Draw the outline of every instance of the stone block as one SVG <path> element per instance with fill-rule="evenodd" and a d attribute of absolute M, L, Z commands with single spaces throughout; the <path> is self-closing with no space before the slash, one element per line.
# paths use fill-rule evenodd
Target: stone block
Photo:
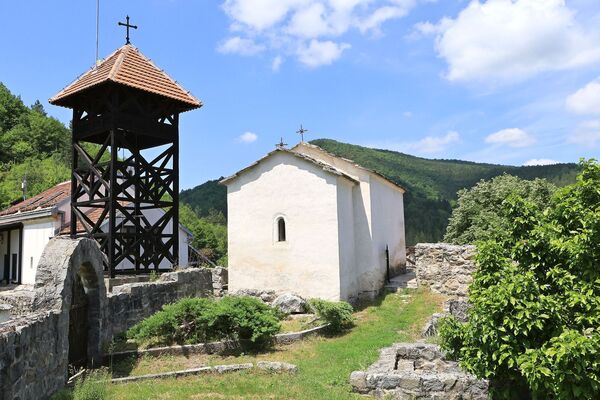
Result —
<path fill-rule="evenodd" d="M 296 365 L 288 363 L 283 362 L 279 362 L 259 361 L 256 365 L 258 369 L 266 370 L 276 372 L 285 372 L 296 373 L 298 369 Z"/>

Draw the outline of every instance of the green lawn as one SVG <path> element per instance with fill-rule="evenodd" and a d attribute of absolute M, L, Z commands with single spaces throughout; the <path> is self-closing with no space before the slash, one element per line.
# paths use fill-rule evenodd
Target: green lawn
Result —
<path fill-rule="evenodd" d="M 294 375 L 284 373 L 274 374 L 255 370 L 221 375 L 209 375 L 190 377 L 176 380 L 172 379 L 158 380 L 111 386 L 109 390 L 111 399 L 295 399 L 352 399 L 361 397 L 350 393 L 349 376 L 352 371 L 364 369 L 376 360 L 379 350 L 395 342 L 415 340 L 423 324 L 432 313 L 439 311 L 441 299 L 428 292 L 420 290 L 388 295 L 379 302 L 356 313 L 356 326 L 349 332 L 340 336 L 328 338 L 318 337 L 288 346 L 279 347 L 268 352 L 255 355 L 242 355 L 225 357 L 201 355 L 188 357 L 143 358 L 134 362 L 115 363 L 114 368 L 115 375 L 136 375 L 210 365 L 266 360 L 291 362 L 299 366 L 299 372 Z"/>

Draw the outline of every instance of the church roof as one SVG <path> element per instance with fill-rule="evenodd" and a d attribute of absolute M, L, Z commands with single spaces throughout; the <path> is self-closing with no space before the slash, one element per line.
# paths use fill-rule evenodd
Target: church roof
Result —
<path fill-rule="evenodd" d="M 51 209 L 70 197 L 71 182 L 67 181 L 59 184 L 37 195 L 17 203 L 5 209 L 0 211 L 0 216 L 6 216 L 21 213 L 46 209 Z"/>
<path fill-rule="evenodd" d="M 391 179 L 375 170 L 367 168 L 361 165 L 350 159 L 338 156 L 334 154 L 329 152 L 318 146 L 310 143 L 305 142 L 301 142 L 292 148 L 291 151 L 299 151 L 298 148 L 302 146 L 317 150 L 331 157 L 339 159 L 351 164 L 355 167 L 365 171 L 378 177 L 382 179 L 403 192 L 406 192 L 406 189 Z"/>
<path fill-rule="evenodd" d="M 221 184 L 227 185 L 240 176 L 250 170 L 257 166 L 262 162 L 277 153 L 281 153 L 288 154 L 306 161 L 317 166 L 326 172 L 349 180 L 354 183 L 359 183 L 355 179 L 336 168 L 326 163 L 322 162 L 307 155 L 283 148 L 277 148 L 247 167 L 237 172 L 233 175 L 225 178 L 220 181 Z"/>
<path fill-rule="evenodd" d="M 48 101 L 52 104 L 68 107 L 70 103 L 69 99 L 73 96 L 105 82 L 111 82 L 151 93 L 182 103 L 187 111 L 202 106 L 202 102 L 196 98 L 148 59 L 136 48 L 130 44 L 126 44 L 118 49 L 98 65 L 90 69 Z"/>

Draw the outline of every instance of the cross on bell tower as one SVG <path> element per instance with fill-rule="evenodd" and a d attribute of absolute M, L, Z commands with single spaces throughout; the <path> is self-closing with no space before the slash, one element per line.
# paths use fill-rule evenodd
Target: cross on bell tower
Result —
<path fill-rule="evenodd" d="M 119 24 L 117 25 L 126 27 L 126 44 L 130 44 L 130 37 L 129 32 L 130 28 L 136 29 L 137 30 L 138 29 L 137 25 L 131 25 L 129 24 L 130 18 L 127 14 L 126 19 L 126 23 L 120 22 L 117 23 Z"/>

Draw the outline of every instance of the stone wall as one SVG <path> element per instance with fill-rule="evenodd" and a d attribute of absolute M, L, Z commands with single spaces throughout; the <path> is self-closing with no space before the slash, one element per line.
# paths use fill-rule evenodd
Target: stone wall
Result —
<path fill-rule="evenodd" d="M 4 324 L 0 325 L 0 400 L 22 399 L 45 399 L 50 394 L 63 387 L 67 379 L 68 339 L 66 334 L 57 334 L 57 332 L 68 332 L 68 319 L 59 312 L 45 312 L 18 318 Z"/>
<path fill-rule="evenodd" d="M 415 269 L 417 281 L 419 286 L 427 286 L 434 292 L 454 297 L 466 297 L 468 294 L 468 287 L 472 280 L 472 273 L 476 270 L 474 257 L 476 252 L 475 246 L 467 245 L 453 245 L 441 243 L 433 244 L 417 244 L 414 251 Z"/>
<path fill-rule="evenodd" d="M 409 399 L 460 399 L 483 400 L 488 398 L 488 381 L 479 379 L 462 371 L 456 362 L 447 360 L 444 352 L 440 350 L 438 346 L 430 344 L 401 343 L 382 349 L 379 360 L 365 371 L 353 371 L 349 379 L 354 392 L 372 395 L 378 398 Z"/>
<path fill-rule="evenodd" d="M 102 351 L 114 335 L 123 332 L 137 322 L 161 309 L 163 305 L 185 297 L 213 297 L 213 273 L 207 269 L 187 269 L 162 275 L 155 282 L 132 283 L 114 287 L 112 293 L 107 293 L 103 276 L 102 255 L 96 242 L 89 239 L 73 239 L 58 237 L 51 240 L 46 247 L 38 265 L 36 280 L 33 291 L 32 313 L 0 324 L 0 399 L 38 400 L 47 398 L 66 383 L 69 359 L 69 323 L 73 286 L 79 280 L 84 287 L 88 302 L 87 315 L 88 336 L 87 347 L 87 359 L 90 366 L 102 359 Z M 226 272 L 219 274 L 220 292 L 226 284 Z"/>
<path fill-rule="evenodd" d="M 213 295 L 213 275 L 209 269 L 199 268 L 191 268 L 175 272 L 165 273 L 160 276 L 157 281 L 126 284 L 114 287 L 111 293 L 107 294 L 106 326 L 112 336 L 123 332 L 141 320 L 161 310 L 162 306 L 186 297 L 209 297 Z"/>
<path fill-rule="evenodd" d="M 212 276 L 213 293 L 215 297 L 222 297 L 227 293 L 228 289 L 228 269 L 221 267 L 216 267 L 212 269 L 211 268 Z"/>

